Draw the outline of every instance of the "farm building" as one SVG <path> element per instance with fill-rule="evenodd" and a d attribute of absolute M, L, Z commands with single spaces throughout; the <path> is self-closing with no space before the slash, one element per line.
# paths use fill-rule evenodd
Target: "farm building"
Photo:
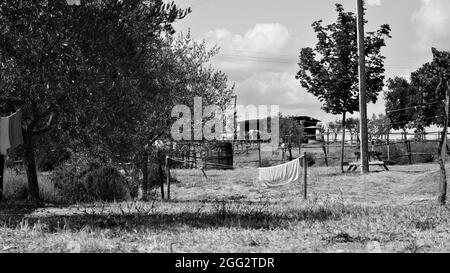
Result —
<path fill-rule="evenodd" d="M 258 120 L 247 120 L 238 122 L 238 135 L 242 135 L 248 137 L 249 140 L 258 140 L 258 133 L 260 130 L 260 123 L 265 122 L 266 122 L 268 131 L 271 131 L 271 117 L 266 118 Z M 256 128 L 254 128 L 255 126 L 256 124 Z"/>
<path fill-rule="evenodd" d="M 304 131 L 306 136 L 307 136 L 307 140 L 313 140 L 311 141 L 317 140 L 318 130 L 319 129 L 318 125 L 321 121 L 311 117 L 307 116 L 294 116 L 289 118 L 291 118 L 297 122 L 300 126 L 304 127 Z M 237 128 L 244 132 L 244 134 L 250 136 L 250 140 L 254 136 L 256 132 L 260 130 L 260 121 L 266 121 L 269 132 L 271 129 L 271 119 L 270 117 L 265 120 L 250 120 L 240 121 Z M 256 124 L 256 128 L 250 128 L 252 124 Z"/>
<path fill-rule="evenodd" d="M 311 117 L 307 116 L 295 116 L 291 118 L 298 122 L 298 124 L 304 127 L 304 132 L 307 137 L 307 140 L 311 140 L 313 141 L 317 140 L 318 130 L 319 129 L 318 125 L 321 121 Z"/>

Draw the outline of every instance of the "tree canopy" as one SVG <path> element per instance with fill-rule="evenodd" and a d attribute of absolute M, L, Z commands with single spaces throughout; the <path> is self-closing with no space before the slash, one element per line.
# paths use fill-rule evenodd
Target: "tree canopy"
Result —
<path fill-rule="evenodd" d="M 138 157 L 143 148 L 165 133 L 170 124 L 170 110 L 174 105 L 192 100 L 195 94 L 206 97 L 211 101 L 225 103 L 232 89 L 228 88 L 226 75 L 205 65 L 216 51 L 207 51 L 204 44 L 194 43 L 189 35 L 175 40 L 172 24 L 190 14 L 190 9 L 179 9 L 174 3 L 165 3 L 161 0 L 137 0 L 123 1 L 85 0 L 79 5 L 70 5 L 64 0 L 49 1 L 45 0 L 25 1 L 5 0 L 0 3 L 0 61 L 1 103 L 2 111 L 15 111 L 22 106 L 24 135 L 23 156 L 26 164 L 30 193 L 35 198 L 39 198 L 35 161 L 35 152 L 38 145 L 43 145 L 41 140 L 50 136 L 76 149 L 83 149 L 99 157 L 111 159 L 118 155 L 125 158 Z"/>
<path fill-rule="evenodd" d="M 307 91 L 317 97 L 323 104 L 323 110 L 334 115 L 346 113 L 352 114 L 359 110 L 358 68 L 357 21 L 354 13 L 345 11 L 343 5 L 337 4 L 336 9 L 338 15 L 337 22 L 324 26 L 322 20 L 314 22 L 312 26 L 317 35 L 318 41 L 314 49 L 309 47 L 302 49 L 300 53 L 299 70 L 296 77 Z M 390 25 L 384 24 L 375 32 L 368 32 L 365 39 L 366 55 L 367 90 L 367 101 L 375 103 L 384 85 L 384 57 L 381 53 L 381 49 L 386 46 L 385 40 L 390 37 Z"/>

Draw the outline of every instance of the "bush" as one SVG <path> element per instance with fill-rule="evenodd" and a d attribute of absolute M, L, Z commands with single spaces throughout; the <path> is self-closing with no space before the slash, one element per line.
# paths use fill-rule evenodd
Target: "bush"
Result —
<path fill-rule="evenodd" d="M 266 168 L 270 167 L 275 166 L 280 163 L 278 162 L 271 162 L 270 160 L 266 159 L 262 159 L 261 162 L 261 166 L 262 168 Z"/>
<path fill-rule="evenodd" d="M 70 151 L 60 146 L 55 147 L 57 148 L 46 147 L 38 152 L 36 160 L 36 164 L 39 171 L 46 172 L 52 171 L 60 165 L 70 159 L 71 155 Z"/>
<path fill-rule="evenodd" d="M 310 153 L 306 153 L 306 158 L 308 165 L 308 167 L 314 166 L 316 163 L 316 158 L 314 154 Z M 303 168 L 303 160 L 301 160 L 301 165 Z"/>
<path fill-rule="evenodd" d="M 123 201 L 127 199 L 127 190 L 125 186 L 125 179 L 116 168 L 106 166 L 90 172 L 82 179 L 82 183 L 84 184 L 89 195 L 93 200 L 90 201 Z"/>
<path fill-rule="evenodd" d="M 439 142 L 426 142 L 422 143 L 418 142 L 411 142 L 412 158 L 412 164 L 430 163 L 434 162 L 438 156 L 439 150 Z M 405 142 L 398 142 L 390 145 L 390 153 L 391 163 L 395 163 L 397 165 L 408 165 L 409 163 L 408 153 Z M 382 152 L 385 159 L 387 158 L 387 146 L 377 147 L 378 151 Z"/>
<path fill-rule="evenodd" d="M 96 162 L 92 162 L 81 168 L 78 168 L 73 165 L 67 165 L 59 167 L 53 174 L 52 180 L 64 201 L 70 203 L 103 201 L 107 202 L 116 201 L 124 201 L 131 195 L 128 189 L 126 180 L 118 170 L 110 166 L 103 166 Z"/>

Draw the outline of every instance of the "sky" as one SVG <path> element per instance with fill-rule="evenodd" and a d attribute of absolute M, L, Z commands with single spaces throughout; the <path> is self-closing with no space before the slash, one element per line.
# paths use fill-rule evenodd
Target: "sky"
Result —
<path fill-rule="evenodd" d="M 356 11 L 356 0 L 350 0 L 309 0 L 174 0 L 179 7 L 191 7 L 192 13 L 174 25 L 178 33 L 190 33 L 198 41 L 205 41 L 212 46 L 216 45 L 221 48 L 220 53 L 211 60 L 212 66 L 228 75 L 230 84 L 236 84 L 235 92 L 240 105 L 279 105 L 281 112 L 291 115 L 307 115 L 321 120 L 325 123 L 341 118 L 328 114 L 321 110 L 321 104 L 318 99 L 303 89 L 295 78 L 298 68 L 298 58 L 301 48 L 314 46 L 317 40 L 311 25 L 314 21 L 321 20 L 326 24 L 336 22 L 335 3 L 343 4 L 346 11 Z M 383 52 L 386 57 L 386 79 L 398 76 L 409 77 L 410 73 L 432 59 L 431 47 L 436 47 L 441 50 L 450 50 L 450 0 L 367 0 L 366 31 L 374 31 L 383 24 L 390 24 L 393 38 L 388 40 Z M 385 113 L 383 94 L 381 93 L 377 104 L 369 104 L 368 115 Z"/>

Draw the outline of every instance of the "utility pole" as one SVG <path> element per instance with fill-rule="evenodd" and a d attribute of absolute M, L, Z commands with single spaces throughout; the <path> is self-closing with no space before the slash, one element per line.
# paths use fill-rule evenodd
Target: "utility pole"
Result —
<path fill-rule="evenodd" d="M 360 97 L 361 131 L 361 164 L 362 174 L 369 174 L 369 156 L 368 149 L 369 151 L 368 138 L 367 113 L 366 92 L 366 82 L 365 59 L 365 44 L 364 40 L 365 36 L 364 27 L 364 0 L 357 0 L 357 22 L 358 40 L 359 62 L 359 81 Z"/>

